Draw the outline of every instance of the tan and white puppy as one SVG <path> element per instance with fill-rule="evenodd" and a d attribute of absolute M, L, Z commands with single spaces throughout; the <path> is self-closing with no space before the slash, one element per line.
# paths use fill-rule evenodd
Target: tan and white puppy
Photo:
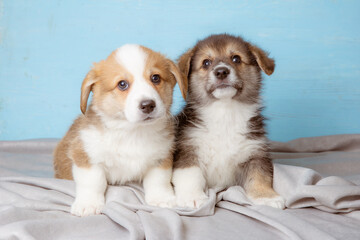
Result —
<path fill-rule="evenodd" d="M 172 180 L 177 198 L 177 205 L 184 207 L 199 207 L 206 201 L 207 197 L 204 191 L 207 187 L 214 188 L 224 188 L 235 185 L 242 185 L 250 199 L 256 204 L 263 204 L 278 208 L 284 208 L 284 199 L 275 192 L 272 187 L 272 180 L 273 168 L 269 153 L 269 149 L 264 127 L 260 95 L 261 85 L 261 70 L 270 76 L 273 72 L 275 65 L 273 59 L 269 58 L 264 51 L 240 38 L 225 34 L 213 35 L 201 41 L 181 56 L 178 63 L 181 71 L 188 77 L 189 85 L 187 104 L 182 112 L 178 117 L 176 144 L 177 148 L 174 157 L 174 171 Z"/>
<path fill-rule="evenodd" d="M 146 202 L 151 205 L 166 207 L 171 207 L 175 199 L 171 183 L 174 142 L 174 124 L 170 112 L 173 89 L 177 81 L 183 94 L 187 91 L 182 75 L 174 63 L 160 54 L 142 46 L 129 44 L 121 47 L 114 51 L 107 59 L 95 64 L 82 83 L 81 92 L 81 111 L 85 114 L 78 117 L 58 145 L 54 153 L 54 160 L 55 178 L 74 179 L 76 183 L 76 197 L 71 209 L 72 214 L 79 216 L 99 214 L 105 202 L 104 195 L 108 184 L 123 184 L 130 181 L 143 182 Z M 91 90 L 93 94 L 92 102 L 87 110 L 87 102 Z"/>

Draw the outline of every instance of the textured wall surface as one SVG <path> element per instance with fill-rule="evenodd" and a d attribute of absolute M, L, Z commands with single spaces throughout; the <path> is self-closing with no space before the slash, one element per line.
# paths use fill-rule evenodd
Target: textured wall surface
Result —
<path fill-rule="evenodd" d="M 103 59 L 113 50 L 125 43 L 139 43 L 164 53 L 174 59 L 200 39 L 210 34 L 225 32 L 240 35 L 266 49 L 276 60 L 277 65 L 274 75 L 264 78 L 263 100 L 266 106 L 265 114 L 269 119 L 268 123 L 269 137 L 274 140 L 286 140 L 303 137 L 344 133 L 360 133 L 360 1 L 355 0 L 341 1 L 299 1 L 295 0 L 243 1 L 239 0 L 219 1 L 160 1 L 108 0 L 100 1 L 42 0 L 0 0 L 0 140 L 9 140 L 50 137 L 61 137 L 79 112 L 80 85 L 92 63 Z M 178 89 L 174 97 L 174 112 L 178 111 L 183 104 Z"/>

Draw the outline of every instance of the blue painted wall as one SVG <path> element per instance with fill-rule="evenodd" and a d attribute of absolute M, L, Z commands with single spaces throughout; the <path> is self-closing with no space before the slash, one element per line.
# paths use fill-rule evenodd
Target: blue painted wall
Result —
<path fill-rule="evenodd" d="M 274 76 L 266 77 L 263 95 L 266 108 L 266 116 L 270 118 L 268 125 L 270 138 L 274 140 L 286 140 L 302 137 L 346 133 L 360 133 L 360 1 L 355 0 L 341 1 L 295 1 L 242 1 L 238 0 L 220 1 L 103 0 L 105 1 L 65 0 L 0 0 L 0 140 L 9 140 L 51 137 L 61 137 L 79 112 L 80 85 L 91 64 L 104 58 L 114 49 L 126 43 L 139 43 L 164 53 L 174 59 L 200 39 L 212 33 L 228 32 L 234 34 L 240 34 L 269 51 L 276 60 L 277 65 Z M 182 105 L 180 93 L 176 89 L 174 110 L 178 110 Z"/>

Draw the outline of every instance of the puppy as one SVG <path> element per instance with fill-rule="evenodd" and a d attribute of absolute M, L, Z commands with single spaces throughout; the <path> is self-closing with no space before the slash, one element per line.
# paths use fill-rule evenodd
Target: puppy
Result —
<path fill-rule="evenodd" d="M 261 204 L 284 209 L 284 199 L 275 192 L 272 187 L 272 180 L 273 168 L 269 153 L 268 142 L 264 128 L 260 95 L 261 85 L 261 69 L 268 75 L 272 74 L 275 66 L 274 61 L 261 49 L 245 41 L 241 38 L 225 34 L 213 35 L 199 42 L 179 58 L 178 64 L 182 72 L 187 76 L 189 87 L 187 105 L 178 116 L 177 137 L 176 135 L 177 148 L 174 155 L 174 171 L 172 180 L 177 198 L 177 205 L 184 207 L 199 207 L 206 201 L 207 197 L 204 191 L 207 187 L 212 188 L 224 188 L 235 185 L 243 186 L 249 198 L 256 204 Z"/>
<path fill-rule="evenodd" d="M 151 205 L 166 207 L 170 207 L 175 199 L 171 183 L 175 128 L 170 112 L 173 88 L 177 82 L 184 95 L 187 91 L 183 81 L 183 77 L 174 63 L 160 54 L 142 46 L 136 45 L 124 45 L 113 52 L 107 59 L 95 64 L 82 83 L 81 92 L 81 110 L 83 114 L 76 119 L 65 136 L 59 143 L 54 153 L 54 160 L 55 178 L 74 179 L 76 183 L 76 197 L 71 209 L 72 214 L 80 216 L 99 214 L 104 204 L 104 194 L 108 184 L 123 184 L 130 181 L 143 181 L 146 202 Z M 87 102 L 91 90 L 94 96 L 87 110 Z"/>

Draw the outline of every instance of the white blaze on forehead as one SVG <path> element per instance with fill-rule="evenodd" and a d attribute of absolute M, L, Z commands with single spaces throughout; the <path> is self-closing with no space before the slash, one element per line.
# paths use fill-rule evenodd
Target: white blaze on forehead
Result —
<path fill-rule="evenodd" d="M 147 56 L 147 55 L 143 50 L 140 45 L 134 44 L 127 44 L 117 49 L 115 57 L 118 62 L 127 69 L 130 73 L 134 75 L 134 78 L 142 77 L 145 67 Z"/>
<path fill-rule="evenodd" d="M 157 92 L 154 87 L 149 81 L 145 79 L 148 76 L 144 76 L 145 68 L 147 62 L 148 54 L 144 51 L 140 45 L 132 44 L 127 44 L 117 49 L 116 52 L 115 57 L 119 64 L 125 68 L 132 76 L 133 78 L 126 101 L 124 112 L 126 117 L 128 121 L 133 122 L 138 122 L 148 117 L 157 118 L 163 116 L 166 112 L 165 106 L 162 101 L 161 98 Z M 149 115 L 146 115 L 139 109 L 140 103 L 145 100 L 151 100 L 155 101 L 156 107 Z"/>

